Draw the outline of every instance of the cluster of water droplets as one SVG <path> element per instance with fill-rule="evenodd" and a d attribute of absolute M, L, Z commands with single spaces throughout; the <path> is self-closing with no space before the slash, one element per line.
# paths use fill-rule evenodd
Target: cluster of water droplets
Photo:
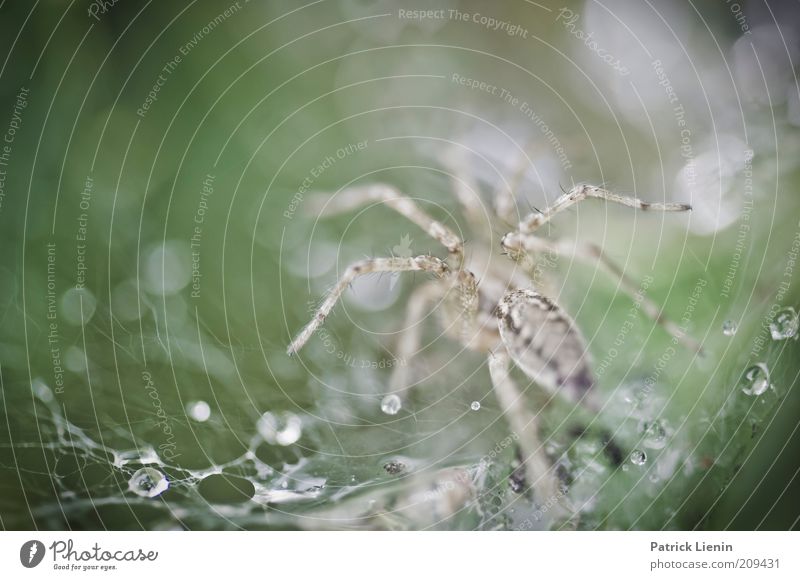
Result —
<path fill-rule="evenodd" d="M 75 501 L 76 491 L 61 483 L 62 498 L 71 498 L 70 509 L 87 510 L 96 499 L 119 505 L 140 502 L 163 507 L 163 520 L 168 526 L 177 516 L 191 523 L 192 513 L 206 511 L 195 502 L 212 505 L 237 525 L 263 526 L 270 506 L 282 506 L 279 514 L 269 516 L 270 526 L 294 525 L 303 520 L 311 527 L 324 527 L 326 518 L 349 513 L 376 513 L 395 504 L 398 497 L 427 506 L 427 511 L 411 511 L 422 519 L 435 506 L 453 501 L 467 502 L 469 514 L 481 516 L 470 525 L 511 526 L 521 515 L 523 502 L 512 500 L 520 493 L 509 480 L 511 461 L 486 464 L 473 462 L 426 471 L 420 462 L 397 454 L 376 460 L 373 472 L 348 472 L 323 454 L 307 453 L 308 437 L 318 429 L 319 420 L 304 413 L 281 410 L 266 411 L 253 421 L 250 440 L 241 456 L 193 470 L 168 461 L 148 441 L 131 437 L 129 447 L 119 450 L 98 442 L 65 419 L 51 391 L 40 381 L 34 381 L 35 394 L 50 410 L 56 434 L 52 447 L 65 455 L 78 449 L 86 462 L 104 464 L 126 482 L 125 488 L 110 485 L 91 490 L 92 497 Z M 687 475 L 699 465 L 719 458 L 689 458 L 685 428 L 662 415 L 667 390 L 660 385 L 632 382 L 615 393 L 619 404 L 610 405 L 607 418 L 620 426 L 612 433 L 599 430 L 548 442 L 548 451 L 572 500 L 581 507 L 587 526 L 596 501 L 590 499 L 614 477 L 626 477 L 631 484 L 649 486 L 654 496 L 662 487 L 653 484 L 671 479 L 682 468 Z M 746 368 L 737 387 L 745 396 L 758 397 L 771 390 L 770 371 L 765 362 Z M 785 308 L 777 313 L 768 327 L 773 340 L 780 341 L 798 337 L 798 317 L 794 308 Z M 211 405 L 202 399 L 185 402 L 186 420 L 198 426 L 219 419 Z M 373 409 L 394 418 L 403 408 L 403 401 L 397 394 L 388 394 Z M 725 335 L 734 337 L 738 324 L 729 320 L 722 329 Z M 365 514 L 365 526 L 379 527 L 385 523 Z M 474 413 L 482 409 L 480 400 L 467 404 Z M 616 452 L 609 448 L 611 438 L 619 446 Z M 396 483 L 396 487 L 386 488 L 377 483 Z M 516 512 L 504 511 L 511 501 Z M 513 445 L 505 454 L 513 454 Z"/>
<path fill-rule="evenodd" d="M 217 462 L 208 457 L 208 466 L 195 468 L 165 456 L 152 442 L 126 429 L 116 429 L 113 448 L 67 420 L 53 392 L 39 379 L 33 384 L 38 403 L 49 411 L 37 414 L 39 425 L 53 425 L 49 447 L 59 457 L 80 456 L 84 469 L 90 464 L 110 473 L 105 483 L 88 486 L 72 480 L 57 480 L 62 502 L 40 506 L 37 517 L 49 517 L 52 528 L 58 528 L 62 517 L 77 521 L 92 515 L 95 506 L 141 507 L 156 511 L 146 525 L 152 529 L 234 527 L 254 528 L 275 527 L 336 528 L 355 517 L 358 526 L 368 528 L 416 528 L 427 525 L 499 528 L 511 525 L 502 511 L 509 501 L 520 498 L 508 486 L 512 449 L 509 445 L 497 462 L 455 457 L 450 462 L 430 461 L 394 454 L 360 462 L 315 451 L 331 428 L 311 414 L 281 410 L 266 411 L 253 421 L 250 438 L 242 454 Z M 207 400 L 188 400 L 184 405 L 187 423 L 214 429 L 221 420 Z M 442 523 L 449 509 L 463 523 Z M 389 410 L 396 414 L 402 406 L 392 398 Z"/>
<path fill-rule="evenodd" d="M 770 335 L 774 341 L 782 341 L 792 338 L 797 339 L 800 328 L 800 317 L 794 307 L 784 307 L 776 312 L 769 325 Z M 728 319 L 722 325 L 722 332 L 725 336 L 732 337 L 737 333 L 738 325 L 736 321 Z"/>
<path fill-rule="evenodd" d="M 766 363 L 760 362 L 746 368 L 742 374 L 738 386 L 741 392 L 748 396 L 757 397 L 762 395 L 774 387 L 770 380 L 770 371 Z M 794 307 L 784 307 L 776 312 L 769 324 L 769 332 L 773 341 L 779 342 L 793 339 L 797 340 L 800 327 L 800 318 Z M 727 336 L 734 336 L 737 330 L 737 325 L 733 320 L 728 320 L 723 325 L 723 333 Z"/>
<path fill-rule="evenodd" d="M 198 506 L 194 510 L 190 506 L 199 500 L 204 504 L 213 504 L 230 516 L 264 524 L 263 510 L 266 506 L 311 501 L 319 497 L 325 486 L 325 478 L 312 475 L 321 470 L 299 452 L 284 455 L 285 459 L 273 459 L 282 455 L 261 452 L 264 445 L 285 449 L 297 442 L 302 434 L 302 419 L 294 413 L 263 413 L 254 426 L 255 433 L 245 451 L 239 456 L 221 463 L 210 462 L 207 468 L 191 469 L 180 465 L 128 430 L 115 428 L 114 435 L 128 440 L 128 448 L 115 448 L 98 441 L 81 428 L 66 419 L 51 389 L 38 379 L 32 384 L 38 405 L 43 405 L 47 412 L 37 412 L 37 423 L 50 440 L 44 447 L 53 451 L 56 462 L 52 475 L 60 496 L 59 505 L 45 504 L 36 509 L 39 517 L 82 517 L 98 505 L 134 505 L 140 501 L 162 510 L 161 524 L 155 523 L 153 527 L 175 525 L 176 518 L 186 523 L 208 512 Z M 76 457 L 83 473 L 92 465 L 108 470 L 106 482 L 83 489 L 75 487 L 75 482 L 58 476 L 59 462 Z M 206 423 L 213 416 L 208 402 L 199 400 L 186 403 L 187 418 L 198 423 Z M 267 462 L 258 457 L 274 457 Z M 235 512 L 230 507 L 240 503 Z"/>

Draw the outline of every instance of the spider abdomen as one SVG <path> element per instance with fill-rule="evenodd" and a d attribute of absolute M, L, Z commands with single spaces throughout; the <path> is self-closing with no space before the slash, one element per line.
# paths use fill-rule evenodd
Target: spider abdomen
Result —
<path fill-rule="evenodd" d="M 593 383 L 589 357 L 584 338 L 574 322 L 557 304 L 534 290 L 510 290 L 501 300 L 496 310 L 500 335 L 505 346 L 516 365 L 527 375 L 543 387 L 553 391 L 562 390 L 574 400 L 581 401 Z"/>

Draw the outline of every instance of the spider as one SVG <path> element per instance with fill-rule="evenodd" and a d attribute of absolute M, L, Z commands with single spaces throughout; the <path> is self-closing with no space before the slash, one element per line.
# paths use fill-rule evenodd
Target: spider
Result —
<path fill-rule="evenodd" d="M 468 259 L 463 242 L 450 228 L 428 215 L 414 200 L 391 185 L 378 183 L 344 189 L 334 196 L 321 194 L 313 202 L 321 216 L 335 215 L 380 202 L 414 223 L 448 251 L 446 259 L 430 255 L 365 259 L 351 264 L 322 302 L 311 321 L 296 335 L 287 350 L 290 355 L 297 353 L 324 322 L 341 296 L 355 278 L 372 273 L 425 272 L 433 277 L 415 289 L 407 302 L 406 327 L 398 342 L 397 357 L 406 361 L 419 349 L 422 321 L 434 304 L 439 303 L 438 313 L 444 333 L 470 350 L 488 355 L 489 376 L 497 399 L 513 431 L 517 434 L 524 476 L 540 502 L 563 496 L 557 477 L 539 439 L 537 416 L 528 407 L 510 372 L 513 363 L 538 386 L 553 394 L 559 393 L 595 412 L 599 411 L 591 395 L 594 380 L 585 339 L 571 316 L 534 284 L 528 266 L 537 255 L 547 252 L 592 260 L 617 280 L 619 288 L 640 302 L 640 309 L 691 351 L 700 351 L 699 345 L 663 315 L 660 307 L 639 293 L 629 277 L 594 244 L 547 240 L 535 232 L 560 213 L 587 199 L 597 199 L 644 211 L 683 212 L 692 210 L 686 203 L 652 203 L 610 192 L 604 188 L 583 184 L 574 186 L 542 211 L 535 211 L 517 223 L 517 228 L 501 237 L 500 247 L 511 260 L 490 260 L 491 232 L 486 232 L 484 206 L 475 200 L 473 184 L 453 178 L 453 190 L 467 221 L 482 234 L 484 244 L 471 246 Z M 493 219 L 510 224 L 515 202 L 510 190 L 496 193 Z M 408 386 L 408 365 L 399 365 L 393 369 L 388 391 L 403 392 Z"/>

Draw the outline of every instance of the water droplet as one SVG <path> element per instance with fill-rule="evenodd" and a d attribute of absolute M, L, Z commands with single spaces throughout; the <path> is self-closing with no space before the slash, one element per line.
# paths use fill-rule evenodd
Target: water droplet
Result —
<path fill-rule="evenodd" d="M 773 340 L 783 340 L 791 338 L 797 334 L 800 323 L 797 312 L 791 307 L 787 307 L 778 312 L 773 320 L 770 324 L 770 330 Z"/>
<path fill-rule="evenodd" d="M 645 464 L 647 460 L 647 456 L 645 452 L 641 450 L 637 449 L 631 453 L 630 458 L 632 464 L 640 466 Z"/>
<path fill-rule="evenodd" d="M 298 416 L 290 412 L 285 412 L 279 415 L 277 415 L 266 411 L 259 419 L 257 423 L 257 430 L 267 443 L 285 446 L 291 445 L 298 441 L 302 433 L 302 421 Z"/>
<path fill-rule="evenodd" d="M 381 408 L 382 412 L 388 415 L 395 415 L 399 412 L 402 407 L 402 402 L 398 395 L 391 394 L 384 397 L 381 402 Z"/>
<path fill-rule="evenodd" d="M 769 378 L 769 371 L 766 365 L 759 363 L 746 370 L 741 379 L 740 384 L 743 393 L 752 396 L 758 396 L 764 393 L 770 387 Z"/>
<path fill-rule="evenodd" d="M 158 470 L 150 467 L 144 467 L 135 472 L 129 481 L 129 490 L 142 497 L 152 498 L 158 496 L 169 488 L 169 482 L 164 474 Z"/>
<path fill-rule="evenodd" d="M 187 404 L 186 409 L 187 415 L 192 419 L 198 422 L 206 422 L 210 417 L 211 412 L 210 407 L 205 401 L 200 400 L 200 401 L 191 402 Z"/>
<path fill-rule="evenodd" d="M 640 429 L 643 436 L 645 446 L 656 449 L 661 449 L 666 445 L 667 437 L 667 432 L 666 423 L 662 420 L 654 420 L 652 421 L 646 421 L 641 424 Z"/>
<path fill-rule="evenodd" d="M 738 329 L 737 323 L 731 320 L 728 320 L 723 323 L 722 327 L 722 331 L 725 336 L 734 336 Z"/>
<path fill-rule="evenodd" d="M 470 407 L 472 411 L 476 411 L 480 410 L 481 406 L 481 403 L 478 401 L 473 401 L 470 406 Z"/>

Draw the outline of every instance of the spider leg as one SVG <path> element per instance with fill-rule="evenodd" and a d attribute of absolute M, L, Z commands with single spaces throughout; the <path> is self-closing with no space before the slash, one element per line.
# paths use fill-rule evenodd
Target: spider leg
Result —
<path fill-rule="evenodd" d="M 409 369 L 409 359 L 417 353 L 423 328 L 423 321 L 431 303 L 441 296 L 442 291 L 439 285 L 433 281 L 414 290 L 408 300 L 405 321 L 405 328 L 400 336 L 395 357 L 399 362 L 392 372 L 389 384 L 389 392 L 396 393 L 405 389 L 408 385 Z"/>
<path fill-rule="evenodd" d="M 446 297 L 442 307 L 446 309 L 453 307 L 448 303 L 449 299 L 456 308 L 448 313 L 461 322 L 461 339 L 464 344 L 469 344 L 474 336 L 474 324 L 478 309 L 478 284 L 476 278 L 470 271 L 464 269 L 453 273 L 449 283 L 444 287 L 438 282 L 429 283 L 414 291 L 408 301 L 405 325 L 406 329 L 401 336 L 398 345 L 397 357 L 403 364 L 396 366 L 391 377 L 389 391 L 396 394 L 407 387 L 409 372 L 408 359 L 418 351 L 422 327 L 422 321 L 430 303 L 439 298 Z"/>
<path fill-rule="evenodd" d="M 645 211 L 682 212 L 692 210 L 691 205 L 683 203 L 655 203 L 645 202 L 636 198 L 616 194 L 599 187 L 584 184 L 575 186 L 568 192 L 558 197 L 553 204 L 543 211 L 530 214 L 520 222 L 519 231 L 525 233 L 531 233 L 549 221 L 557 214 L 586 199 L 595 198 Z"/>
<path fill-rule="evenodd" d="M 560 255 L 577 257 L 586 261 L 600 265 L 604 272 L 617 281 L 618 287 L 633 300 L 639 303 L 642 311 L 651 319 L 663 328 L 677 341 L 692 352 L 702 353 L 702 346 L 697 341 L 690 337 L 674 322 L 664 315 L 663 308 L 642 293 L 639 288 L 616 262 L 607 257 L 600 247 L 593 243 L 562 240 L 551 242 L 530 234 L 512 233 L 504 237 L 501 243 L 509 254 L 517 259 L 527 254 L 534 254 L 544 252 L 554 252 Z"/>
<path fill-rule="evenodd" d="M 443 245 L 457 260 L 459 264 L 463 262 L 463 242 L 455 233 L 442 223 L 434 219 L 425 212 L 410 198 L 393 187 L 385 184 L 372 184 L 344 189 L 334 196 L 326 194 L 314 196 L 311 200 L 311 207 L 321 215 L 327 217 L 337 215 L 376 202 L 383 202 L 387 206 L 402 215 L 425 231 L 428 235 Z"/>
<path fill-rule="evenodd" d="M 496 397 L 508 420 L 513 433 L 518 437 L 518 442 L 524 468 L 526 483 L 532 486 L 538 503 L 543 505 L 553 503 L 569 510 L 568 500 L 560 488 L 559 480 L 546 455 L 544 446 L 539 437 L 538 417 L 527 409 L 523 395 L 510 375 L 510 365 L 511 359 L 502 347 L 489 356 L 488 363 L 491 378 Z"/>
<path fill-rule="evenodd" d="M 354 279 L 360 276 L 377 272 L 392 272 L 423 271 L 432 273 L 441 278 L 445 277 L 450 271 L 446 263 L 434 256 L 418 256 L 411 258 L 379 258 L 362 260 L 352 264 L 347 268 L 339 281 L 325 298 L 312 319 L 298 334 L 287 349 L 287 353 L 291 355 L 299 351 L 314 333 L 323 323 L 341 296 Z"/>

